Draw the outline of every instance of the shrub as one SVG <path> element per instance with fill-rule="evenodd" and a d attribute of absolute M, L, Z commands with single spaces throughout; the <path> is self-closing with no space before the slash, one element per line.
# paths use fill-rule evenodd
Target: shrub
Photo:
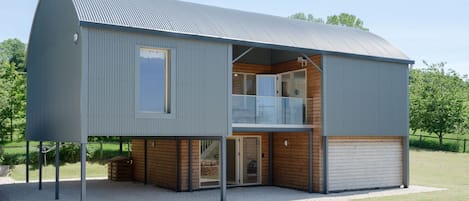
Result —
<path fill-rule="evenodd" d="M 412 138 L 412 136 L 409 140 L 409 142 L 410 146 L 415 147 L 433 150 L 449 151 L 454 152 L 459 152 L 459 144 L 456 142 L 444 142 L 443 145 L 440 146 L 438 140 L 439 139 L 431 139 L 433 138 L 428 139 L 422 138 L 421 142 L 419 138 Z"/>

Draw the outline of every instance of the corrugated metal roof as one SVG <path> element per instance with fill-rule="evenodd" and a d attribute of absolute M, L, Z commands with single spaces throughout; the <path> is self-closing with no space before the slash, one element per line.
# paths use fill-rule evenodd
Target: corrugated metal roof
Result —
<path fill-rule="evenodd" d="M 222 40 L 228 40 L 234 42 L 245 42 L 253 44 L 293 48 L 331 53 L 348 54 L 390 59 L 405 63 L 413 63 L 405 54 L 382 38 L 374 34 L 356 29 L 307 22 L 280 17 L 241 11 L 172 0 L 73 0 L 79 19 L 83 25 L 105 25 L 150 31 L 173 33 Z"/>

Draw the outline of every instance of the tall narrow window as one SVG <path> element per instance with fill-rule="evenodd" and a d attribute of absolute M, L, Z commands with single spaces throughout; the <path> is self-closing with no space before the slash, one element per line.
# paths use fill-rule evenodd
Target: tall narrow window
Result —
<path fill-rule="evenodd" d="M 140 113 L 170 113 L 170 92 L 169 87 L 170 83 L 169 60 L 169 50 L 165 49 L 151 48 L 140 48 L 139 57 L 139 82 L 138 80 L 139 88 L 139 95 L 138 99 L 139 103 L 138 109 Z"/>

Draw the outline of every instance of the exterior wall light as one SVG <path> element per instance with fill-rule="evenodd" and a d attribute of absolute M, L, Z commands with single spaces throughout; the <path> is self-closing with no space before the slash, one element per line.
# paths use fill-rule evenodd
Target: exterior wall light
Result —
<path fill-rule="evenodd" d="M 288 145 L 288 139 L 284 139 L 283 143 L 286 148 Z"/>
<path fill-rule="evenodd" d="M 307 67 L 308 63 L 307 59 L 305 59 L 305 58 L 300 56 L 300 57 L 297 58 L 297 62 L 301 64 L 301 67 Z"/>
<path fill-rule="evenodd" d="M 77 33 L 73 34 L 73 41 L 76 45 L 77 44 L 79 39 L 79 35 L 80 34 Z"/>

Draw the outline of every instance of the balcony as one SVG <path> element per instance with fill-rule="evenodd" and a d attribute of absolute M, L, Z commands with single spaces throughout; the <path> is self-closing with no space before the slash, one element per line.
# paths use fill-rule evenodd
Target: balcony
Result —
<path fill-rule="evenodd" d="M 237 125 L 249 125 L 253 127 L 260 126 L 260 125 L 270 127 L 281 127 L 285 128 L 292 127 L 310 127 L 312 123 L 312 108 L 311 99 L 288 97 L 262 96 L 245 95 L 232 95 L 232 114 L 233 128 Z"/>

